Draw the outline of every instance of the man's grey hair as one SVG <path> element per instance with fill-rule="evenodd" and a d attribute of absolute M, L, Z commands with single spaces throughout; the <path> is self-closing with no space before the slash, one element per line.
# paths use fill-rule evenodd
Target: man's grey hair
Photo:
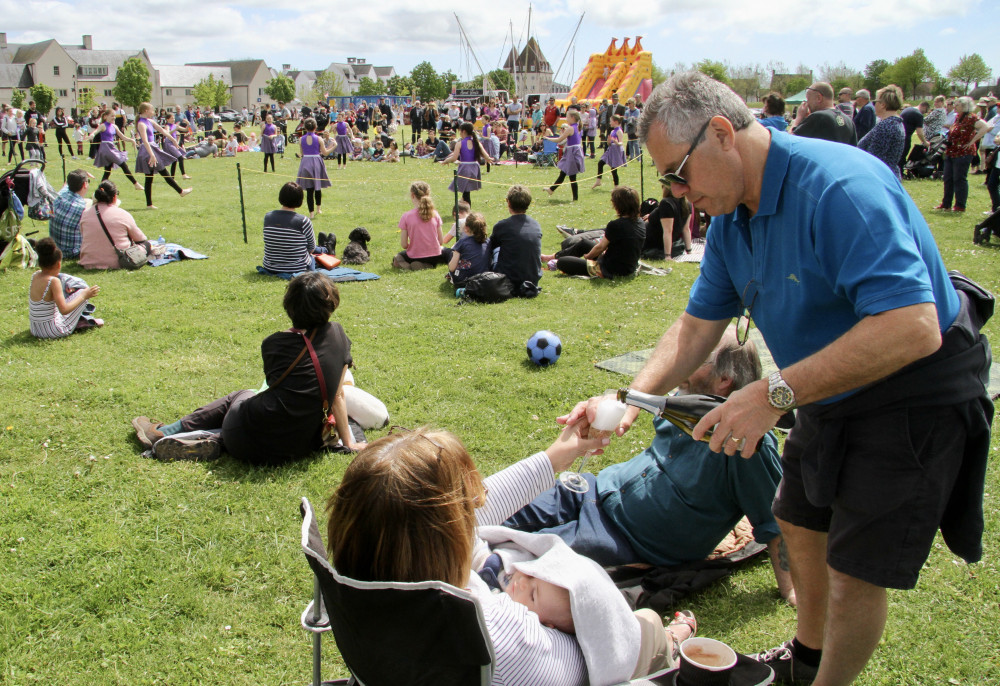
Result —
<path fill-rule="evenodd" d="M 855 97 L 858 98 L 863 98 L 870 101 L 871 100 L 871 96 L 870 92 L 866 89 L 862 89 L 857 91 Z"/>
<path fill-rule="evenodd" d="M 719 377 L 726 377 L 732 379 L 732 391 L 736 391 L 761 378 L 762 374 L 762 367 L 759 355 L 753 340 L 747 340 L 744 345 L 740 346 L 736 338 L 736 329 L 735 325 L 730 325 L 720 344 L 716 349 L 710 359 L 713 367 L 713 373 Z"/>
<path fill-rule="evenodd" d="M 728 87 L 700 72 L 692 71 L 673 75 L 654 90 L 646 102 L 639 122 L 638 131 L 641 144 L 645 145 L 648 136 L 654 126 L 662 127 L 667 138 L 675 144 L 692 142 L 704 124 L 714 116 L 723 116 L 729 120 L 736 131 L 746 129 L 755 121 L 755 117 L 740 97 Z"/>

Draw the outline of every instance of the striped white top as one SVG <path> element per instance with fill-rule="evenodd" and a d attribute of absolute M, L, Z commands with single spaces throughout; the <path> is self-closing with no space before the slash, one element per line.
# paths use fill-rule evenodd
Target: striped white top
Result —
<path fill-rule="evenodd" d="M 274 272 L 296 273 L 307 270 L 309 266 L 309 257 L 316 244 L 311 220 L 304 215 L 286 210 L 275 210 L 265 214 L 263 233 L 265 248 L 263 262 L 264 269 Z"/>
<path fill-rule="evenodd" d="M 579 686 L 587 683 L 587 671 L 583 655 L 574 637 L 542 625 L 535 614 L 503 593 L 494 594 L 474 571 L 470 577 L 469 589 L 476 597 L 482 608 L 496 658 L 492 686 Z M 498 525 L 555 484 L 551 463 L 545 452 L 540 452 L 485 479 L 488 492 L 486 505 L 476 512 L 479 525 Z M 486 546 L 480 540 L 477 545 Z"/>
<path fill-rule="evenodd" d="M 63 315 L 58 309 L 54 301 L 46 301 L 45 298 L 54 280 L 61 288 L 61 282 L 55 277 L 49 277 L 41 300 L 35 301 L 29 297 L 29 317 L 30 331 L 33 336 L 46 339 L 62 338 L 73 333 L 87 303 L 86 299 L 71 312 L 67 315 Z"/>

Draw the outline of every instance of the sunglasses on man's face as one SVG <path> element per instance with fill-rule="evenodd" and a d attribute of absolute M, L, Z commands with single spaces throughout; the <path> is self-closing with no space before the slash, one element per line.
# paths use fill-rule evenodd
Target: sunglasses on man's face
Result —
<path fill-rule="evenodd" d="M 676 169 L 672 172 L 665 173 L 658 178 L 659 182 L 664 186 L 669 188 L 673 184 L 687 185 L 687 181 L 685 177 L 681 176 L 681 172 L 690 157 L 703 138 L 712 119 L 709 119 L 701 128 L 692 143 L 686 154 Z"/>

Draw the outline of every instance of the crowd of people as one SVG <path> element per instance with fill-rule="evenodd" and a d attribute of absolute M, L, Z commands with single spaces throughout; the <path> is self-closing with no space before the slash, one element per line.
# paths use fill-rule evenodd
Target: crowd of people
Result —
<path fill-rule="evenodd" d="M 264 272 L 293 275 L 282 301 L 293 327 L 265 338 L 261 350 L 267 382 L 261 390 L 237 390 L 169 424 L 138 416 L 132 421 L 139 442 L 163 459 L 214 459 L 223 450 L 253 465 L 282 464 L 339 441 L 357 454 L 329 501 L 329 549 L 338 571 L 360 581 L 442 581 L 468 589 L 481 605 L 496 654 L 495 684 L 581 683 L 598 669 L 612 683 L 677 664 L 680 643 L 698 629 L 692 613 L 678 613 L 666 627 L 658 616 L 629 611 L 611 582 L 598 572 L 589 595 L 577 597 L 570 584 L 533 576 L 482 530 L 492 524 L 520 532 L 555 534 L 571 551 L 564 572 L 576 575 L 590 563 L 675 565 L 702 560 L 743 515 L 768 551 L 778 591 L 798 612 L 794 637 L 753 657 L 774 670 L 778 683 L 851 684 L 878 646 L 888 611 L 886 588 L 913 588 L 939 527 L 952 550 L 971 562 L 981 556 L 983 482 L 992 409 L 980 376 L 988 355 L 973 289 L 958 290 L 948 276 L 926 222 L 900 183 L 913 134 L 926 146 L 945 135 L 943 210 L 965 211 L 967 175 L 977 149 L 995 210 L 997 202 L 996 136 L 1000 131 L 996 99 L 940 98 L 907 108 L 897 86 L 837 95 L 828 83 L 815 82 L 791 117 L 779 95 L 768 95 L 759 119 L 730 88 L 694 71 L 673 76 L 642 103 L 548 106 L 487 102 L 480 108 L 415 103 L 407 113 L 387 105 L 333 112 L 322 106 L 301 113 L 298 175 L 277 194 L 280 207 L 264 216 Z M 343 389 L 352 362 L 350 338 L 331 317 L 341 302 L 338 288 L 315 267 L 329 242 L 316 239 L 312 222 L 331 183 L 323 158 L 336 159 L 338 170 L 357 158 L 357 138 L 372 126 L 376 141 L 359 159 L 379 160 L 401 152 L 389 133 L 408 117 L 413 131 L 405 152 L 459 165 L 451 191 L 461 193 L 448 233 L 426 181 L 411 182 L 392 267 L 414 271 L 443 265 L 456 288 L 488 270 L 504 276 L 516 296 L 537 296 L 544 267 L 575 276 L 614 279 L 635 274 L 641 256 L 665 260 L 693 247 L 689 218 L 699 209 L 714 217 L 703 262 L 684 312 L 667 330 L 631 388 L 650 393 L 709 394 L 726 400 L 688 435 L 660 419 L 648 447 L 626 462 L 584 476 L 592 489 L 586 497 L 556 485 L 552 475 L 610 442 L 589 432 L 600 398 L 585 399 L 558 420 L 566 428 L 549 448 L 483 480 L 458 436 L 431 428 L 394 433 L 368 444 L 351 433 Z M 29 330 L 37 337 L 56 338 L 103 323 L 89 314 L 100 289 L 62 274 L 62 259 L 77 259 L 84 269 L 115 269 L 125 248 L 156 249 L 121 206 L 112 173 L 119 168 L 151 206 L 155 175 L 181 195 L 173 164 L 183 165 L 197 112 L 178 117 L 141 104 L 133 130 L 118 107 L 92 112 L 75 152 L 66 133 L 70 122 L 57 110 L 59 152 L 82 153 L 86 140 L 103 177 L 89 201 L 90 172 L 73 169 L 56 200 L 48 237 L 37 242 L 39 265 L 29 287 Z M 517 183 L 505 193 L 507 215 L 492 224 L 471 206 L 483 166 L 535 133 L 562 148 L 552 195 L 568 177 L 575 200 L 578 176 L 603 146 L 597 177 L 612 169 L 611 218 L 603 229 L 568 235 L 560 253 L 541 254 L 542 227 L 529 214 L 532 192 Z M 598 665 L 574 620 L 587 603 L 598 603 L 628 627 L 604 647 L 619 658 Z M 619 182 L 617 171 L 645 145 L 660 175 L 664 198 L 650 202 Z M 260 148 L 271 168 L 291 112 L 263 112 Z M 752 319 L 780 369 L 765 380 L 748 330 Z M 792 409 L 798 417 L 780 455 L 772 428 Z M 25 119 L 28 154 L 38 142 L 38 118 Z M 6 113 L 2 125 L 9 156 L 23 139 L 10 137 Z M 639 412 L 631 409 L 614 433 L 627 433 Z M 136 145 L 135 174 L 129 169 L 124 141 Z"/>

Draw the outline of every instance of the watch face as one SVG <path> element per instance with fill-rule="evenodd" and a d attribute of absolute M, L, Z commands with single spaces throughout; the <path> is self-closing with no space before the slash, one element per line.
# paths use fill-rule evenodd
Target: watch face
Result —
<path fill-rule="evenodd" d="M 782 409 L 789 407 L 794 404 L 794 395 L 789 387 L 780 385 L 771 389 L 769 393 L 769 397 L 771 404 L 777 408 Z"/>

